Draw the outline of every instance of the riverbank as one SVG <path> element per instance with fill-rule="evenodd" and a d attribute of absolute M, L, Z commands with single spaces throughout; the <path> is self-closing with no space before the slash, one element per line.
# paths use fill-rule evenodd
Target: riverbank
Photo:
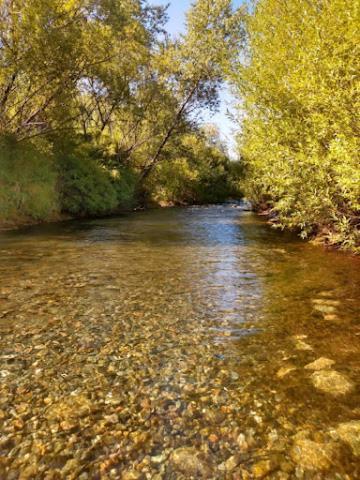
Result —
<path fill-rule="evenodd" d="M 339 236 L 334 227 L 328 226 L 319 227 L 305 238 L 302 236 L 302 232 L 300 228 L 292 228 L 282 225 L 280 220 L 276 214 L 269 208 L 260 208 L 252 210 L 259 216 L 265 218 L 269 226 L 276 229 L 280 229 L 283 231 L 287 231 L 292 232 L 312 244 L 330 250 L 337 250 L 352 255 L 360 255 L 360 243 L 350 243 L 344 244 L 343 238 L 338 238 Z"/>

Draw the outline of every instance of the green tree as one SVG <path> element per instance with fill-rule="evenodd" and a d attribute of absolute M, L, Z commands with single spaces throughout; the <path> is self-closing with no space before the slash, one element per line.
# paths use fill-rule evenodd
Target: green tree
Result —
<path fill-rule="evenodd" d="M 360 61 L 358 35 L 360 3 L 343 0 L 320 0 L 313 2 L 305 0 L 260 0 L 246 22 L 250 49 L 235 79 L 245 112 L 242 133 L 239 137 L 240 149 L 247 171 L 247 194 L 258 206 L 271 208 L 279 226 L 300 229 L 303 237 L 315 234 L 323 234 L 332 242 L 356 249 L 359 240 L 360 183 L 359 136 L 359 81 Z"/>
<path fill-rule="evenodd" d="M 55 178 L 49 174 L 49 191 L 53 189 L 56 202 L 48 202 L 66 212 L 78 215 L 105 213 L 132 203 L 130 198 L 149 189 L 159 172 L 149 182 L 149 177 L 161 162 L 192 161 L 194 148 L 185 148 L 188 139 L 199 135 L 200 151 L 218 158 L 218 149 L 204 146 L 197 125 L 195 112 L 204 107 L 216 109 L 219 86 L 227 74 L 231 58 L 237 51 L 242 40 L 241 12 L 232 9 L 230 0 L 197 0 L 188 14 L 186 34 L 173 41 L 163 32 L 167 9 L 140 0 L 0 0 L 0 141 L 12 138 L 12 153 L 22 153 L 25 144 L 33 154 L 26 156 L 29 170 L 38 171 L 34 178 L 43 178 L 43 163 L 48 158 L 50 171 L 55 173 Z M 7 174 L 0 179 L 2 188 L 10 192 L 13 184 L 11 175 L 19 181 L 17 173 L 7 167 Z M 200 155 L 203 165 L 201 177 L 206 182 L 205 176 L 221 178 L 205 166 L 209 161 Z M 17 185 L 20 192 L 28 186 Z M 13 161 L 14 166 L 22 163 Z"/>
<path fill-rule="evenodd" d="M 184 118 L 188 118 L 195 111 L 202 108 L 217 108 L 219 88 L 225 77 L 233 56 L 238 52 L 243 39 L 243 34 L 241 18 L 243 14 L 242 10 L 233 10 L 231 0 L 197 0 L 187 14 L 186 32 L 179 40 L 172 42 L 167 42 L 159 59 L 159 74 L 163 84 L 177 100 L 177 106 L 166 123 L 166 128 L 163 132 L 159 142 L 152 151 L 141 174 L 142 180 L 146 178 L 161 159 L 164 150 L 172 136 L 184 127 Z"/>

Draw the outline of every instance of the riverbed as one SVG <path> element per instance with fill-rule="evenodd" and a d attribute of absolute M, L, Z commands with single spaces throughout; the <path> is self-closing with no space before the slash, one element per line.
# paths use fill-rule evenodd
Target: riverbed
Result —
<path fill-rule="evenodd" d="M 360 259 L 305 243 L 295 236 L 271 229 L 262 219 L 236 205 L 227 205 L 145 211 L 114 218 L 66 222 L 26 228 L 0 235 L 0 478 L 8 480 L 107 479 L 141 480 L 180 479 L 360 479 L 360 297 Z"/>

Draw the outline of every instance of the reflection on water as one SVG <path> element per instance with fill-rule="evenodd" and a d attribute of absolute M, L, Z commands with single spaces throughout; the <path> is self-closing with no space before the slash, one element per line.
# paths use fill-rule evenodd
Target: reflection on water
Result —
<path fill-rule="evenodd" d="M 359 477 L 360 433 L 359 357 L 360 345 L 359 310 L 360 260 L 334 252 L 326 252 L 288 235 L 273 231 L 254 215 L 229 206 L 151 211 L 110 219 L 67 223 L 30 228 L 0 235 L 0 479 L 28 479 L 187 479 L 191 478 L 244 479 L 258 478 L 351 479 Z"/>

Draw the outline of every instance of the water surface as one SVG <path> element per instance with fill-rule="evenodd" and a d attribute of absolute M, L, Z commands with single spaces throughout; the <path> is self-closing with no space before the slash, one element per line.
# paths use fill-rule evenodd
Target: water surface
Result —
<path fill-rule="evenodd" d="M 329 252 L 269 228 L 261 219 L 232 205 L 150 211 L 110 219 L 61 223 L 0 234 L 0 479 L 187 479 L 191 478 L 244 479 L 260 478 L 351 479 L 360 478 L 359 459 L 360 382 L 360 335 L 359 320 L 360 260 L 337 252 Z M 310 364 L 321 357 L 333 362 L 316 370 Z M 325 382 L 330 374 L 330 388 Z"/>

